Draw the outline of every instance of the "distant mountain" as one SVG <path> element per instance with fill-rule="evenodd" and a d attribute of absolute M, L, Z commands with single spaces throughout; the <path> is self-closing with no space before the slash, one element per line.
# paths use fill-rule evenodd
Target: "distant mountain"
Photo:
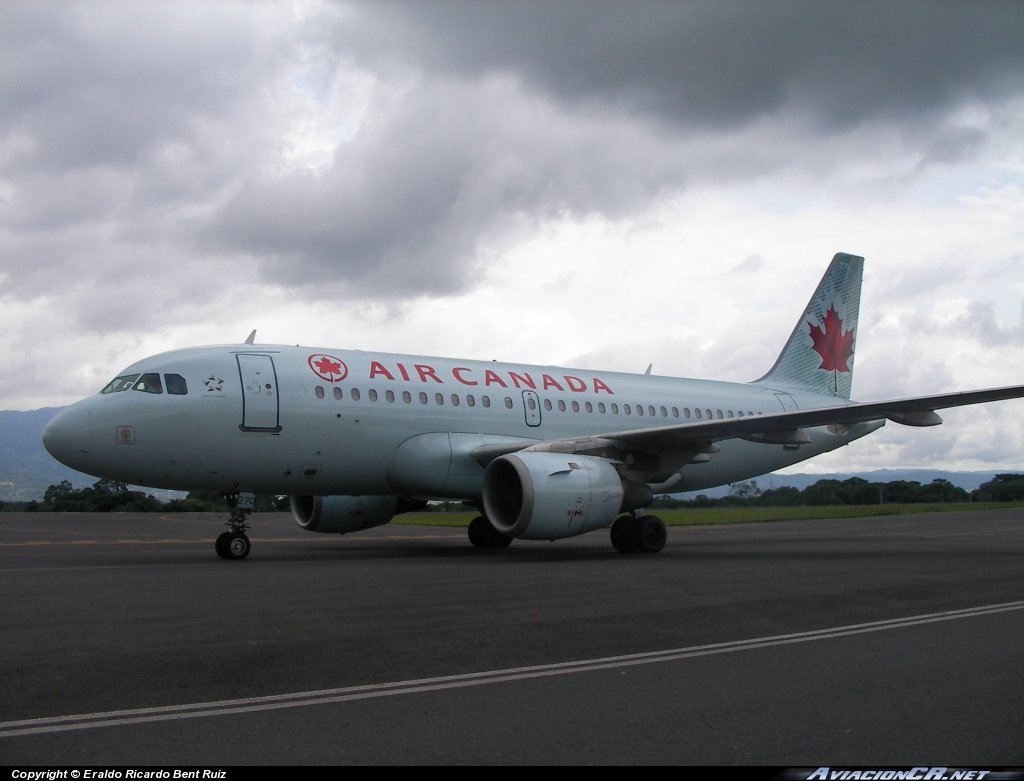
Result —
<path fill-rule="evenodd" d="M 95 484 L 96 478 L 67 468 L 52 458 L 42 446 L 41 435 L 43 428 L 62 408 L 44 408 L 30 411 L 0 411 L 0 501 L 20 501 L 41 500 L 48 486 L 67 479 L 77 488 L 83 488 Z"/>

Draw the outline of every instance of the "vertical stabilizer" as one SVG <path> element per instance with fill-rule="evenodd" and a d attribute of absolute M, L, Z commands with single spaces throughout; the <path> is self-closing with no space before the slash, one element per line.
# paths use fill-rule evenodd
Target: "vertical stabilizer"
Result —
<path fill-rule="evenodd" d="M 851 392 L 863 267 L 863 257 L 837 253 L 833 259 L 772 369 L 756 382 L 773 387 L 777 386 L 820 393 L 848 399 Z"/>

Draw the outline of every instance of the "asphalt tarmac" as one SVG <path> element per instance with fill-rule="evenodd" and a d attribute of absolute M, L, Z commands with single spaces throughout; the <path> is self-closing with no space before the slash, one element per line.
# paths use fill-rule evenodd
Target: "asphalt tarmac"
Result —
<path fill-rule="evenodd" d="M 0 514 L 0 765 L 178 765 L 422 763 L 763 764 L 781 766 L 1024 766 L 1024 511 L 1018 509 L 857 519 L 672 528 L 660 555 L 616 554 L 605 531 L 555 543 L 518 541 L 506 550 L 474 550 L 460 528 L 390 526 L 346 537 L 308 534 L 283 514 L 254 518 L 252 555 L 244 561 L 221 561 L 212 544 L 223 527 L 220 516 Z"/>

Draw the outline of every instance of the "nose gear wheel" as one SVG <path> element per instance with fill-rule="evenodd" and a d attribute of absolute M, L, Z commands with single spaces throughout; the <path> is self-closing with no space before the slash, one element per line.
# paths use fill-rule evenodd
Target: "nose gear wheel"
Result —
<path fill-rule="evenodd" d="M 250 510 L 238 508 L 237 503 L 238 497 L 236 493 L 225 497 L 231 510 L 230 517 L 226 523 L 231 529 L 219 535 L 215 542 L 215 550 L 222 559 L 229 560 L 240 560 L 246 558 L 251 550 L 251 543 L 245 532 L 248 527 L 247 520 Z"/>

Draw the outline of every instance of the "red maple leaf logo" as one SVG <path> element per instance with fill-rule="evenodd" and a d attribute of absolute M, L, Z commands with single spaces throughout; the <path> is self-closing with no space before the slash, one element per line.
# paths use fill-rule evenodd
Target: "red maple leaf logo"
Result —
<path fill-rule="evenodd" d="M 343 362 L 333 356 L 321 354 L 315 354 L 308 356 L 307 361 L 310 369 L 322 379 L 332 383 L 341 381 L 347 376 L 348 370 Z"/>
<path fill-rule="evenodd" d="M 340 363 L 332 361 L 324 357 L 313 363 L 321 373 L 327 375 L 340 374 Z"/>
<path fill-rule="evenodd" d="M 821 366 L 817 367 L 828 371 L 851 372 L 848 363 L 854 352 L 854 328 L 842 334 L 842 322 L 834 308 L 830 306 L 824 318 L 820 327 L 811 326 L 810 335 L 813 341 L 812 348 L 818 353 L 822 360 Z"/>

